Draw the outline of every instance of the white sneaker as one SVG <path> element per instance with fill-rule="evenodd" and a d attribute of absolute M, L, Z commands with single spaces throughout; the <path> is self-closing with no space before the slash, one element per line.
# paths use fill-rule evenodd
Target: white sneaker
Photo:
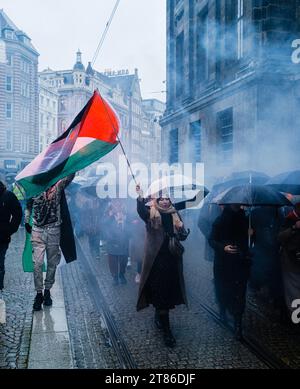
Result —
<path fill-rule="evenodd" d="M 140 282 L 141 277 L 139 273 L 137 273 L 135 277 L 135 283 L 139 284 Z"/>

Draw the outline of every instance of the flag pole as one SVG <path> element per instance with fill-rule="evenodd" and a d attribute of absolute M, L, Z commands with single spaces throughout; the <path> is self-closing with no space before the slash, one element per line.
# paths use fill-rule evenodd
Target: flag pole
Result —
<path fill-rule="evenodd" d="M 110 116 L 108 111 L 104 100 L 99 90 L 97 88 L 97 91 L 99 94 L 104 106 L 109 119 L 113 128 L 115 132 L 116 137 L 120 145 L 125 158 L 129 169 L 132 177 L 136 185 L 138 185 L 138 184 L 132 170 L 131 165 L 129 161 L 122 143 L 118 135 L 118 133 Z"/>

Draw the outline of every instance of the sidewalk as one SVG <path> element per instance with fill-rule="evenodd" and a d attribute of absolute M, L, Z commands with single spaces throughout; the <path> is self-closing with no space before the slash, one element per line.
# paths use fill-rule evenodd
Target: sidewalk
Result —
<path fill-rule="evenodd" d="M 34 312 L 28 365 L 28 369 L 72 369 L 73 367 L 71 348 L 66 315 L 60 268 L 58 267 L 55 284 L 51 290 L 51 294 L 53 301 L 53 307 L 44 307 L 40 312 Z"/>

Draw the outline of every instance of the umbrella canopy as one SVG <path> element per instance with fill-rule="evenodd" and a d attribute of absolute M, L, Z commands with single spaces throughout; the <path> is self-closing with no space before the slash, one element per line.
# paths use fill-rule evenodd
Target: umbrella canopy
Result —
<path fill-rule="evenodd" d="M 264 173 L 251 170 L 246 171 L 234 172 L 229 175 L 224 177 L 217 181 L 217 183 L 212 187 L 212 192 L 217 192 L 219 193 L 229 188 L 234 186 L 247 184 L 251 183 L 257 185 L 261 185 L 265 183 L 270 177 Z"/>
<path fill-rule="evenodd" d="M 284 195 L 272 188 L 266 186 L 260 185 L 255 185 L 249 184 L 247 185 L 237 186 L 228 189 L 224 192 L 216 196 L 211 202 L 221 205 L 233 204 L 237 204 L 247 206 L 279 206 L 277 207 L 286 206 L 291 206 L 292 204 Z"/>
<path fill-rule="evenodd" d="M 162 195 L 173 196 L 177 198 L 181 198 L 188 197 L 186 198 L 194 197 L 198 192 L 203 192 L 203 198 L 209 191 L 204 186 L 191 178 L 187 176 L 180 174 L 175 174 L 173 175 L 167 175 L 163 177 L 152 182 L 145 193 L 145 197 L 152 197 L 157 198 Z"/>
<path fill-rule="evenodd" d="M 267 181 L 266 185 L 271 187 L 281 192 L 290 193 L 294 195 L 300 195 L 300 170 L 296 170 L 294 171 L 286 172 L 275 176 Z"/>

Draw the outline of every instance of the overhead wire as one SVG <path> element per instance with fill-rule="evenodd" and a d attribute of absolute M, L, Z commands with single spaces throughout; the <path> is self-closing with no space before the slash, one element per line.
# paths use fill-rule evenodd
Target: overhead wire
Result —
<path fill-rule="evenodd" d="M 110 17 L 107 23 L 104 31 L 102 35 L 98 45 L 91 63 L 92 67 L 93 67 L 96 61 L 99 54 L 101 48 L 104 42 L 110 26 L 112 22 L 118 7 L 120 2 L 120 0 L 117 0 L 113 9 Z"/>
<path fill-rule="evenodd" d="M 110 26 L 112 22 L 117 10 L 121 0 L 117 0 L 113 9 L 110 17 L 107 23 L 98 45 L 91 63 L 92 67 L 93 67 L 96 61 L 102 46 L 104 42 L 108 32 Z M 98 91 L 101 98 L 107 114 L 113 128 L 115 132 L 116 137 L 119 143 L 123 153 L 125 157 L 131 174 L 136 184 L 137 184 L 135 176 L 133 173 L 131 166 L 129 161 L 122 143 L 119 137 L 118 132 L 114 125 L 112 118 L 111 118 L 106 106 L 105 102 L 99 90 Z"/>

